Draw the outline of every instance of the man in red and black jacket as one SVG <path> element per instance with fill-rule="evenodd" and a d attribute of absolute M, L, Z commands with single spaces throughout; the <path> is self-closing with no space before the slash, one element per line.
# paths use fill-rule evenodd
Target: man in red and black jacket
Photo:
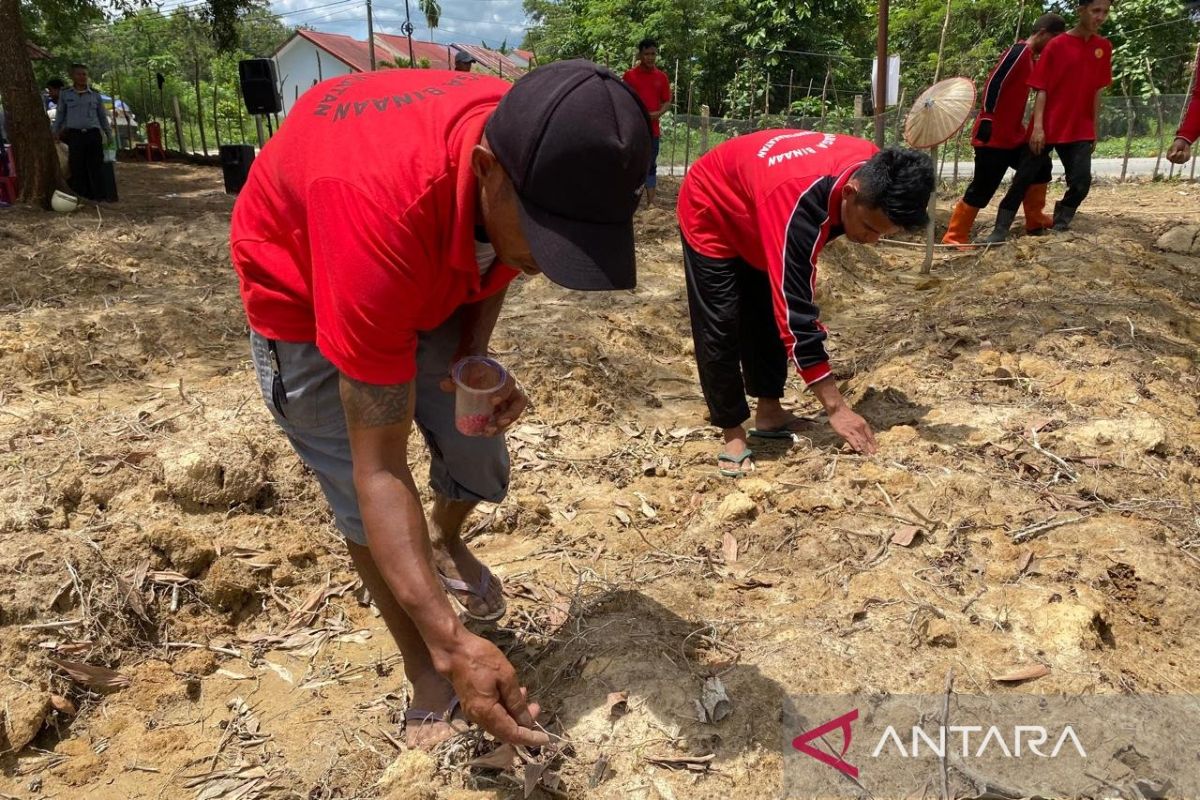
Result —
<path fill-rule="evenodd" d="M 725 445 L 717 460 L 720 473 L 735 478 L 753 467 L 743 422 L 750 416 L 746 393 L 758 398 L 753 436 L 788 439 L 803 423 L 781 406 L 789 359 L 825 408 L 831 427 L 858 452 L 873 453 L 877 447 L 869 424 L 846 404 L 834 380 L 824 345 L 827 334 L 814 301 L 817 261 L 827 241 L 844 234 L 854 242 L 871 243 L 902 228 L 925 226 L 927 202 L 934 185 L 932 161 L 923 152 L 893 148 L 880 152 L 872 143 L 848 136 L 796 130 L 769 130 L 730 139 L 700 158 L 688 172 L 681 187 L 678 202 L 691 321 L 700 380 L 711 423 L 723 429 Z"/>
<path fill-rule="evenodd" d="M 1012 188 L 999 205 L 995 229 L 986 241 L 997 242 L 1005 239 L 1024 192 L 1044 172 L 1051 148 L 1057 153 L 1064 169 L 1067 189 L 1062 200 L 1055 205 L 1052 229 L 1065 232 L 1090 190 L 1092 153 L 1095 148 L 1102 91 L 1112 83 L 1112 43 L 1098 33 L 1109 12 L 1112 0 L 1077 0 L 1079 17 L 1075 27 L 1046 46 L 1028 81 L 1036 96 L 1029 131 L 1029 149 L 1035 157 L 1022 164 L 1014 178 Z"/>
<path fill-rule="evenodd" d="M 1184 164 L 1192 157 L 1191 148 L 1200 136 L 1200 60 L 1195 66 L 1196 73 L 1193 78 L 1192 90 L 1182 124 L 1178 130 L 1174 142 L 1168 151 L 1167 158 L 1175 164 Z M 1200 3 L 1195 4 L 1200 8 Z"/>
<path fill-rule="evenodd" d="M 946 244 L 967 244 L 970 240 L 971 228 L 980 209 L 988 205 L 1008 169 L 1016 169 L 1029 154 L 1024 119 L 1029 91 L 1027 83 L 1036 61 L 1047 44 L 1066 29 L 1065 19 L 1056 14 L 1045 14 L 1036 21 L 1029 39 L 1015 44 L 1006 51 L 992 71 L 984 87 L 983 100 L 972 134 L 975 156 L 973 177 L 963 197 L 955 206 L 948 229 L 942 241 Z M 1051 225 L 1051 219 L 1044 214 L 1046 188 L 1052 176 L 1048 162 L 1023 197 L 1027 231 L 1035 235 Z"/>

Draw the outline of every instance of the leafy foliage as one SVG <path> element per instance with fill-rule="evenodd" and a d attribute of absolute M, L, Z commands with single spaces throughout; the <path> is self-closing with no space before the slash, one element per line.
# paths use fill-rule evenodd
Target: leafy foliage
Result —
<path fill-rule="evenodd" d="M 648 35 L 659 41 L 660 66 L 674 77 L 678 60 L 679 111 L 687 110 L 686 87 L 692 86 L 693 109 L 707 103 L 715 114 L 748 113 L 765 105 L 777 110 L 786 105 L 789 74 L 796 88 L 814 82 L 819 93 L 828 69 L 833 86 L 859 85 L 867 78 L 864 61 L 873 49 L 873 4 L 865 0 L 834 0 L 805 4 L 775 0 L 526 0 L 525 9 L 533 23 L 523 46 L 536 52 L 541 63 L 561 58 L 588 57 L 621 72 L 633 64 L 637 41 Z"/>

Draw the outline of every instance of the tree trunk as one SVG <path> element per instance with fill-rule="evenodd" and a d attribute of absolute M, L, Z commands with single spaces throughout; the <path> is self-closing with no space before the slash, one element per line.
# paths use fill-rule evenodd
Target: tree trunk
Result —
<path fill-rule="evenodd" d="M 48 208 L 51 196 L 57 188 L 65 188 L 60 171 L 57 153 L 46 113 L 38 92 L 26 44 L 26 35 L 19 9 L 19 0 L 0 0 L 0 92 L 5 102 L 8 133 L 20 182 L 20 201 Z"/>

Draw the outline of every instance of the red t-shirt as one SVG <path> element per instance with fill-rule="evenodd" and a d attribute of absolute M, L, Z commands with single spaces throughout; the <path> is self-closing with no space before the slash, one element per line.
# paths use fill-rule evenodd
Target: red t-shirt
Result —
<path fill-rule="evenodd" d="M 1027 43 L 1023 41 L 1015 44 L 1006 51 L 992 71 L 984 87 L 982 105 L 972 132 L 972 146 L 1011 149 L 1023 145 L 1027 140 L 1024 118 L 1029 94 L 1028 80 L 1033 68 L 1032 52 Z M 987 121 L 991 121 L 990 134 L 986 141 L 979 138 L 981 126 Z"/>
<path fill-rule="evenodd" d="M 250 327 L 267 338 L 293 342 L 313 342 L 338 369 L 355 380 L 378 384 L 406 383 L 416 375 L 417 333 L 438 327 L 461 305 L 481 300 L 505 287 L 518 272 L 495 263 L 482 279 L 475 254 L 477 182 L 470 168 L 470 151 L 480 140 L 485 122 L 510 84 L 474 73 L 399 69 L 335 78 L 315 86 L 301 97 L 256 160 L 232 213 L 231 250 Z"/>
<path fill-rule="evenodd" d="M 1193 86 L 1183 122 L 1177 132 L 1176 136 L 1194 144 L 1200 136 L 1200 72 L 1193 78 Z M 1200 70 L 1200 60 L 1194 67 Z"/>
<path fill-rule="evenodd" d="M 831 375 L 824 343 L 827 335 L 814 302 L 818 256 L 827 242 L 841 233 L 841 189 L 854 173 L 878 151 L 871 142 L 842 135 L 793 130 L 769 130 L 729 139 L 703 156 L 688 170 L 680 189 L 677 210 L 682 235 L 692 249 L 713 259 L 738 258 L 769 274 L 776 322 L 788 354 L 808 386 Z"/>
<path fill-rule="evenodd" d="M 1046 92 L 1043 126 L 1047 144 L 1058 144 L 1082 141 L 1095 141 L 1095 100 L 1097 92 L 1112 83 L 1112 45 L 1106 38 L 1096 35 L 1086 39 L 1067 32 L 1051 40 L 1044 49 L 1033 70 L 1028 83 L 1031 88 Z"/>
<path fill-rule="evenodd" d="M 647 69 L 639 65 L 624 72 L 623 80 L 632 88 L 649 112 L 657 111 L 672 98 L 669 77 L 665 72 L 657 68 Z M 661 134 L 659 119 L 651 119 L 652 137 L 658 138 Z"/>

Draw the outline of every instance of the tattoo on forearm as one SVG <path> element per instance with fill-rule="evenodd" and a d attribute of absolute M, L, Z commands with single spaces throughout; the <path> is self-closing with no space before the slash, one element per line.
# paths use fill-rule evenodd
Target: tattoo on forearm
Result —
<path fill-rule="evenodd" d="M 412 383 L 389 385 L 375 385 L 357 381 L 343 375 L 341 379 L 341 396 L 348 423 L 360 427 L 380 427 L 405 422 L 410 416 L 409 405 Z"/>

